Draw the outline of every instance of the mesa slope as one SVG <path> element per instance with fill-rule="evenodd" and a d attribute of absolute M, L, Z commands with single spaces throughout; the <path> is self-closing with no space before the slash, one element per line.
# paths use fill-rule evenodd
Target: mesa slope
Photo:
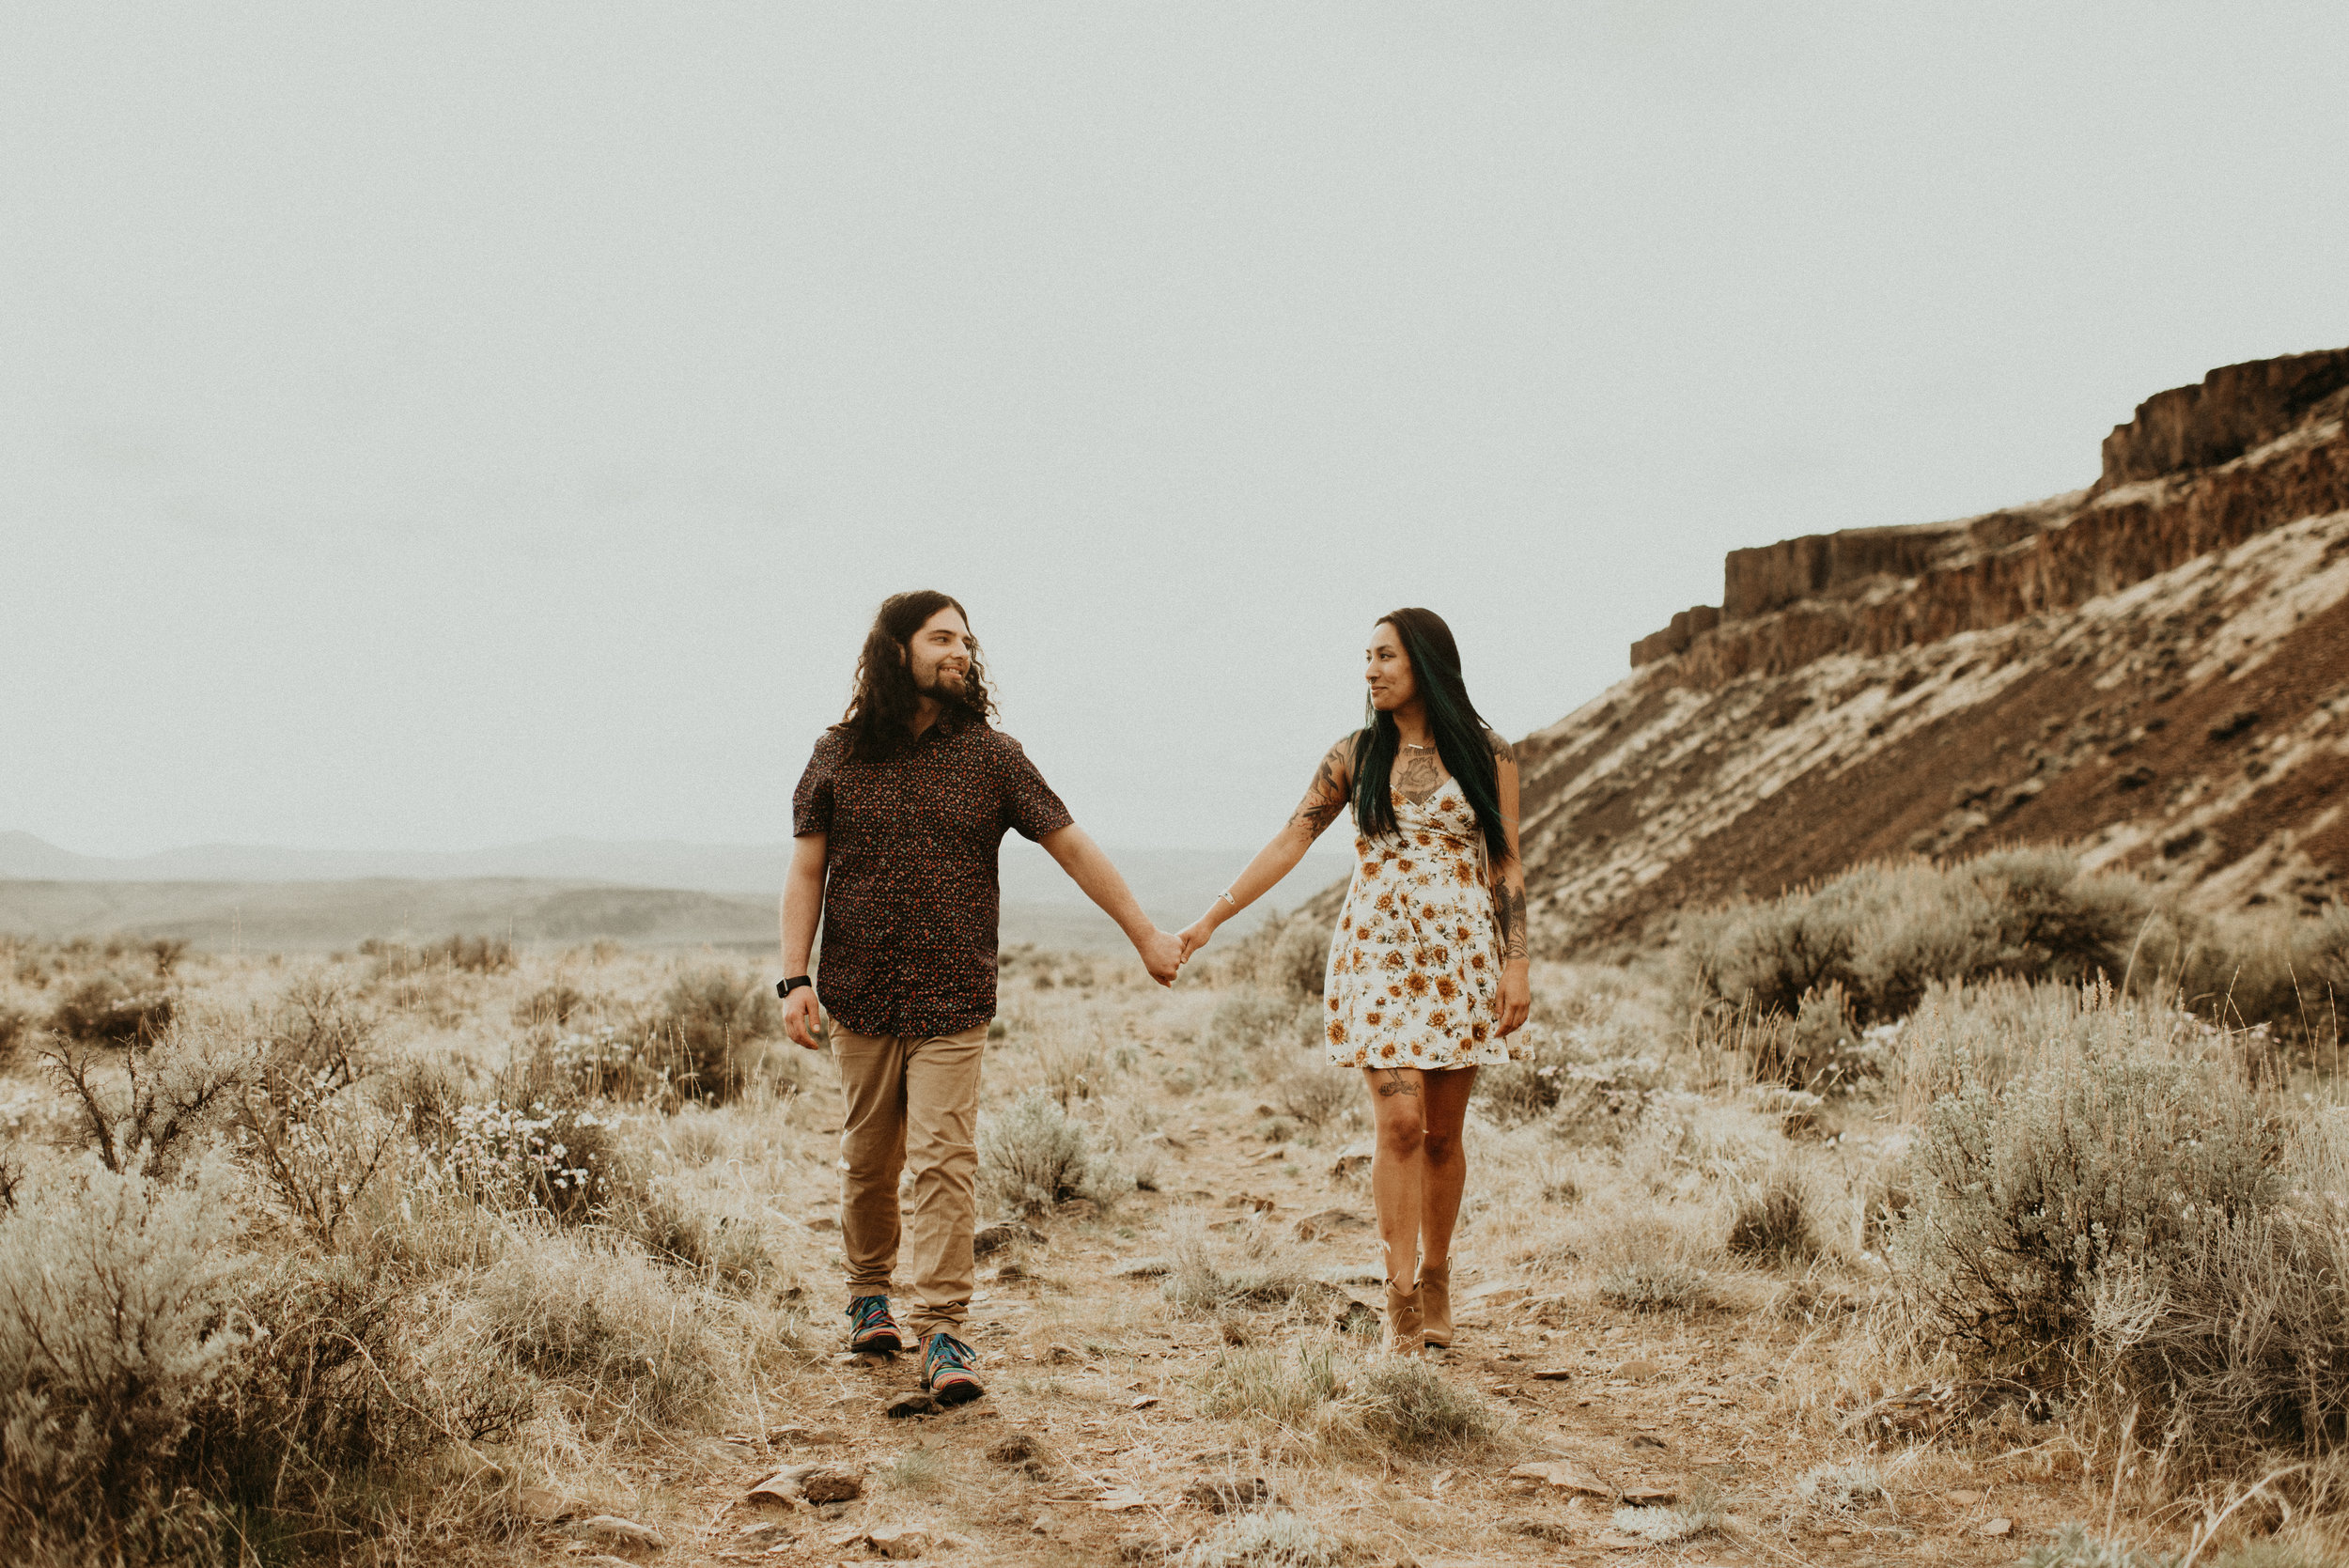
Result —
<path fill-rule="evenodd" d="M 1906 854 L 1960 855 L 2015 841 L 2075 844 L 2089 866 L 2125 865 L 2206 909 L 2267 906 L 2307 910 L 2340 898 L 2349 853 L 2349 349 L 2221 368 L 2199 385 L 2157 395 L 2105 442 L 2103 474 L 2088 490 L 1953 523 L 1850 531 L 1731 553 L 1722 608 L 1699 607 L 1634 646 L 1632 675 L 1524 743 L 1527 873 L 1538 941 L 1551 953 L 1663 935 L 1679 912 L 1739 896 L 1765 897 L 1870 860 Z"/>

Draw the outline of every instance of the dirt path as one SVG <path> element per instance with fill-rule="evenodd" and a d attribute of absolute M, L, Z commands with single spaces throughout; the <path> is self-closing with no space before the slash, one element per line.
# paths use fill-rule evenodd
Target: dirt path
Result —
<path fill-rule="evenodd" d="M 1162 1214 L 1182 1203 L 1208 1209 L 1222 1225 L 1305 1226 L 1315 1260 L 1368 1300 L 1369 1198 L 1360 1179 L 1330 1175 L 1330 1152 L 1266 1148 L 1243 1132 L 1197 1125 L 1170 1130 L 1159 1192 L 1139 1192 L 1105 1220 L 1065 1214 L 1042 1221 L 1047 1241 L 989 1258 L 968 1324 L 990 1389 L 981 1402 L 943 1414 L 892 1420 L 885 1406 L 919 1384 L 916 1359 L 833 1356 L 786 1387 L 757 1392 L 766 1430 L 693 1447 L 646 1497 L 647 1514 L 670 1538 L 660 1563 L 876 1561 L 869 1532 L 905 1525 L 928 1537 L 922 1560 L 945 1563 L 1153 1561 L 1216 1529 L 1219 1503 L 1269 1493 L 1269 1505 L 1310 1519 L 1359 1563 L 1567 1563 L 1645 1560 L 1712 1564 L 2009 1562 L 2060 1520 L 2092 1513 L 2077 1480 L 2050 1479 L 2044 1445 L 1901 1446 L 1872 1453 L 1817 1397 L 1816 1365 L 1833 1359 L 1836 1326 L 1752 1312 L 1637 1314 L 1591 1306 L 1563 1280 L 1522 1277 L 1469 1247 L 1459 1261 L 1460 1341 L 1439 1364 L 1507 1412 L 1503 1437 L 1474 1457 L 1331 1456 L 1262 1423 L 1208 1421 L 1195 1409 L 1196 1378 L 1237 1340 L 1302 1343 L 1336 1312 L 1250 1323 L 1177 1315 L 1144 1265 Z M 1726 1511 L 1718 1532 L 1662 1547 L 1613 1529 L 1614 1498 L 1576 1494 L 1589 1481 L 1600 1491 L 1679 1498 L 1712 1491 Z M 863 1491 L 854 1500 L 798 1508 L 750 1501 L 751 1486 L 782 1467 L 813 1462 L 860 1474 Z M 1886 1492 L 1841 1510 L 1795 1489 L 1812 1466 L 1857 1461 L 1875 1466 Z M 1512 1470 L 1549 1463 L 1567 1486 Z M 538 1540 L 579 1550 L 552 1527 Z M 827 1304 L 816 1309 L 819 1333 L 833 1328 Z"/>

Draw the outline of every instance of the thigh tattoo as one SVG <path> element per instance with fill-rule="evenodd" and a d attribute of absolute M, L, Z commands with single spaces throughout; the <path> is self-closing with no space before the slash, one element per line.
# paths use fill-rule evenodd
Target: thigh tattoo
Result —
<path fill-rule="evenodd" d="M 1377 1093 L 1383 1097 L 1398 1094 L 1414 1097 L 1420 1094 L 1418 1085 L 1407 1079 L 1401 1069 L 1388 1069 L 1386 1078 L 1377 1085 Z"/>

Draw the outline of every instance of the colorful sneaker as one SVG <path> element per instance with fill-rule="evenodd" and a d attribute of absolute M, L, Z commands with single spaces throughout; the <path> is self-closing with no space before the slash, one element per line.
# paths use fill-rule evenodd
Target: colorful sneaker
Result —
<path fill-rule="evenodd" d="M 907 1347 L 905 1332 L 890 1312 L 888 1298 L 884 1296 L 867 1296 L 852 1298 L 845 1313 L 852 1320 L 848 1346 L 852 1352 L 870 1352 L 894 1355 Z"/>
<path fill-rule="evenodd" d="M 942 1329 L 933 1332 L 927 1341 L 921 1386 L 944 1405 L 961 1405 L 980 1397 L 986 1390 L 972 1370 L 977 1357 L 972 1348 Z"/>

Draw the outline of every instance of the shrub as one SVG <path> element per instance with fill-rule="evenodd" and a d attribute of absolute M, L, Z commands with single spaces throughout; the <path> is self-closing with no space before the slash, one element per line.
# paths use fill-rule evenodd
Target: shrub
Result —
<path fill-rule="evenodd" d="M 1622 1264 L 1602 1274 L 1595 1292 L 1601 1303 L 1629 1311 L 1685 1311 L 1703 1305 L 1710 1296 L 1709 1280 L 1703 1269 L 1672 1259 L 1657 1259 Z"/>
<path fill-rule="evenodd" d="M 1691 1483 L 1685 1497 L 1672 1505 L 1658 1507 L 1627 1507 L 1615 1510 L 1610 1522 L 1616 1529 L 1660 1546 L 1703 1538 L 1719 1532 L 1727 1517 L 1726 1509 L 1714 1490 L 1703 1482 Z"/>
<path fill-rule="evenodd" d="M 156 1043 L 152 1050 L 134 1047 L 124 1057 L 124 1084 L 118 1091 L 89 1054 L 66 1048 L 45 1058 L 58 1087 L 70 1094 L 80 1114 L 83 1141 L 111 1172 L 136 1169 L 151 1176 L 168 1172 L 197 1137 L 223 1125 L 237 1104 L 238 1092 L 254 1077 L 258 1062 L 253 1049 L 205 1031 L 180 1028 Z"/>
<path fill-rule="evenodd" d="M 1845 1513 L 1887 1500 L 1880 1468 L 1869 1464 L 1820 1465 L 1806 1471 L 1796 1483 L 1796 1495 L 1829 1512 Z"/>
<path fill-rule="evenodd" d="M 1227 1519 L 1202 1540 L 1190 1544 L 1174 1561 L 1174 1568 L 1332 1568 L 1345 1559 L 1339 1545 L 1311 1521 L 1283 1509 L 1264 1512 L 1251 1511 Z"/>
<path fill-rule="evenodd" d="M 1572 1073 L 1576 1063 L 1561 1037 L 1547 1029 L 1532 1034 L 1530 1056 L 1480 1069 L 1475 1087 L 1483 1097 L 1487 1114 L 1504 1127 L 1547 1117 L 1557 1109 L 1574 1082 Z"/>
<path fill-rule="evenodd" d="M 723 1216 L 714 1220 L 685 1206 L 663 1184 L 650 1184 L 652 1189 L 633 1208 L 628 1228 L 655 1261 L 695 1272 L 715 1287 L 739 1297 L 750 1296 L 773 1273 L 774 1264 L 754 1226 Z"/>
<path fill-rule="evenodd" d="M 599 1389 L 627 1403 L 650 1421 L 671 1421 L 696 1407 L 718 1385 L 725 1370 L 718 1358 L 745 1330 L 723 1312 L 723 1299 L 706 1293 L 670 1289 L 646 1261 L 622 1250 L 577 1245 L 570 1237 L 549 1237 L 507 1252 L 484 1280 L 477 1298 L 491 1344 L 516 1367 Z"/>
<path fill-rule="evenodd" d="M 740 1049 L 780 1029 L 780 1016 L 757 983 L 729 969 L 704 969 L 679 974 L 667 989 L 644 1027 L 654 1057 L 670 1068 L 670 1080 L 681 1095 L 715 1103 L 727 1099 L 739 1089 L 741 1079 Z"/>
<path fill-rule="evenodd" d="M 1840 985 L 1859 1024 L 1904 1016 L 1937 980 L 1977 980 L 1999 975 L 2077 981 L 2103 972 L 2119 980 L 2152 908 L 2148 890 L 2126 874 L 2083 873 L 2074 857 L 2055 849 L 2003 850 L 1944 868 L 1919 861 L 1862 866 L 1766 904 L 1740 905 L 1698 924 L 1687 946 L 1702 1001 L 1718 1008 L 1749 1003 L 1761 1013 L 1798 1015 L 1805 996 Z"/>
<path fill-rule="evenodd" d="M 539 1212 L 560 1221 L 581 1223 L 600 1217 L 627 1182 L 610 1124 L 584 1108 L 535 1102 L 527 1110 L 501 1102 L 459 1107 L 453 1115 L 447 1142 L 437 1151 L 439 1163 L 458 1189 L 491 1208 Z"/>
<path fill-rule="evenodd" d="M 587 1005 L 588 998 L 567 982 L 557 982 L 537 990 L 516 1005 L 513 1014 L 516 1024 L 525 1027 L 558 1027 L 569 1022 L 572 1017 Z"/>
<path fill-rule="evenodd" d="M 36 1027 L 32 1015 L 20 1008 L 0 1003 L 0 1062 L 5 1062 L 13 1056 L 19 1046 L 31 1036 Z"/>
<path fill-rule="evenodd" d="M 420 948 L 380 939 L 368 939 L 361 943 L 358 952 L 375 959 L 374 973 L 377 979 L 397 978 L 423 970 L 439 970 L 487 974 L 507 971 L 516 966 L 516 951 L 508 939 L 474 935 L 452 935 Z"/>
<path fill-rule="evenodd" d="M 1010 1212 L 1035 1213 L 1073 1198 L 1089 1198 L 1105 1211 L 1132 1186 L 1119 1174 L 1110 1155 L 1092 1151 L 1086 1127 L 1041 1090 L 1032 1090 L 1007 1109 L 983 1120 L 977 1136 L 981 1184 L 987 1194 Z"/>
<path fill-rule="evenodd" d="M 13 1519 L 102 1540 L 132 1558 L 171 1556 L 198 1547 L 210 1526 L 203 1511 L 174 1505 L 185 1444 L 198 1410 L 237 1370 L 246 1338 L 227 1310 L 239 1264 L 232 1251 L 233 1180 L 226 1160 L 201 1162 L 183 1185 L 86 1159 L 39 1181 L 0 1221 L 0 1418 L 8 1437 L 0 1448 L 0 1496 Z"/>
<path fill-rule="evenodd" d="M 1228 1307 L 1276 1307 L 1328 1291 L 1315 1274 L 1308 1257 L 1268 1225 L 1244 1227 L 1234 1245 L 1218 1247 L 1198 1212 L 1185 1209 L 1168 1219 L 1163 1257 L 1169 1270 L 1160 1289 L 1165 1299 L 1179 1312 L 1210 1313 Z"/>
<path fill-rule="evenodd" d="M 1749 1185 L 1737 1197 L 1725 1246 L 1730 1252 L 1789 1262 L 1811 1258 L 1820 1250 L 1811 1217 L 1809 1196 L 1797 1169 L 1783 1159 L 1773 1165 L 1759 1181 Z"/>
<path fill-rule="evenodd" d="M 1914 1205 L 1893 1233 L 1894 1256 L 1918 1305 L 1939 1332 L 1998 1363 L 2034 1362 L 2086 1330 L 2097 1276 L 2114 1260 L 2139 1260 L 2158 1268 L 2178 1258 L 2198 1209 L 2245 1217 L 2276 1196 L 2280 1127 L 2221 1066 L 2194 1053 L 2195 1041 L 2149 1031 L 2145 1015 L 2102 992 L 2103 1000 L 2000 1089 L 1975 1079 L 1962 1061 L 1948 1074 L 1957 1086 L 1930 1106 L 1907 1163 Z"/>
<path fill-rule="evenodd" d="M 380 1022 L 355 997 L 330 979 L 316 976 L 296 980 L 276 1001 L 265 1016 L 257 1042 L 261 1057 L 257 1079 L 274 1098 L 303 1090 L 314 1094 L 334 1093 L 359 1080 L 370 1068 L 369 1055 Z"/>
<path fill-rule="evenodd" d="M 1355 1104 L 1361 1092 L 1355 1074 L 1318 1066 L 1290 1074 L 1274 1086 L 1273 1103 L 1282 1113 L 1315 1128 L 1321 1128 Z"/>
<path fill-rule="evenodd" d="M 1491 1411 L 1480 1398 L 1446 1379 L 1434 1362 L 1411 1357 L 1385 1357 L 1373 1360 L 1355 1385 L 1361 1425 L 1370 1435 L 1405 1452 L 1480 1440 L 1499 1430 Z"/>
<path fill-rule="evenodd" d="M 71 1042 L 84 1045 L 122 1045 L 153 1038 L 170 1023 L 175 1004 L 169 994 L 150 985 L 138 984 L 112 970 L 92 974 L 71 987 L 52 1008 L 47 1027 Z"/>
<path fill-rule="evenodd" d="M 1335 923 L 1321 923 L 1298 914 L 1284 922 L 1265 954 L 1258 970 L 1268 983 L 1283 990 L 1304 996 L 1320 997 L 1324 993 L 1329 957 Z"/>
<path fill-rule="evenodd" d="M 1891 1251 L 1913 1309 L 1973 1367 L 2070 1389 L 2089 1415 L 2117 1424 L 2133 1408 L 2160 1458 L 2158 1479 L 2187 1480 L 2231 1467 L 2278 1445 L 2305 1453 L 2324 1452 L 2349 1422 L 2349 1389 L 2331 1368 L 2349 1336 L 2349 1111 L 2331 1108 L 2285 1119 L 2288 1103 L 2252 1088 L 2230 1040 L 2189 1020 L 2182 1028 L 2100 993 L 2061 1035 L 2008 1045 L 2001 1088 L 1945 1068 L 1960 1088 L 1931 1107 L 1906 1163 L 1915 1205 L 1893 1225 Z"/>
<path fill-rule="evenodd" d="M 1245 1053 L 1253 1053 L 1268 1047 L 1286 1046 L 1314 1039 L 1310 1018 L 1300 1021 L 1301 1010 L 1295 998 L 1247 987 L 1231 993 L 1220 1000 L 1206 1026 L 1211 1043 Z"/>
<path fill-rule="evenodd" d="M 1235 1348 L 1219 1354 L 1198 1377 L 1199 1408 L 1211 1419 L 1260 1419 L 1294 1430 L 1311 1430 L 1344 1391 L 1346 1379 L 1334 1343 L 1323 1339 L 1296 1347 Z"/>
<path fill-rule="evenodd" d="M 2019 1560 L 2018 1568 L 2170 1568 L 2173 1560 L 2143 1552 L 2126 1543 L 2096 1536 L 2086 1525 L 2075 1522 L 2059 1527 L 2053 1540 L 2031 1549 Z"/>

